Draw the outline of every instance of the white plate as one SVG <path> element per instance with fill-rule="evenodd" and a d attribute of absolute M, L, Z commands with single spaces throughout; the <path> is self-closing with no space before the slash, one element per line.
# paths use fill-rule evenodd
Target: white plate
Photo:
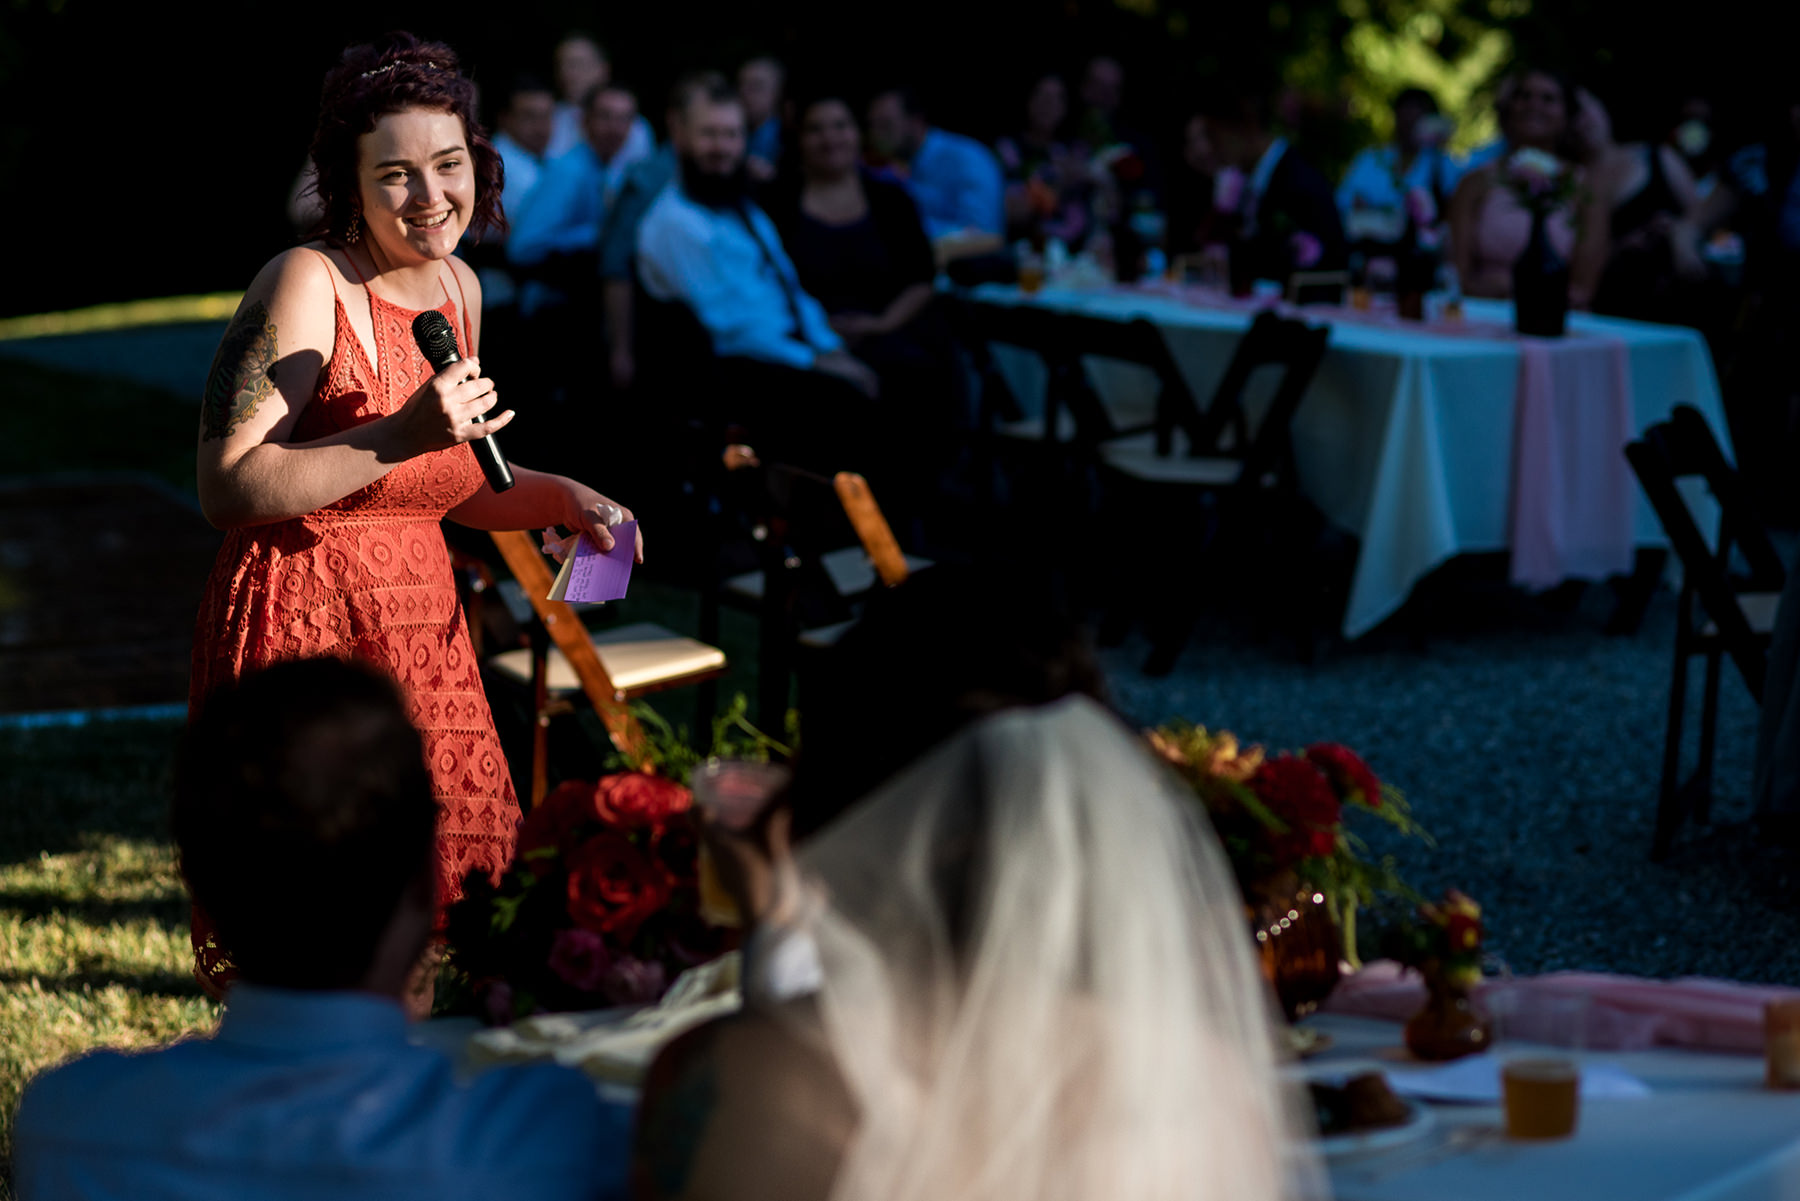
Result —
<path fill-rule="evenodd" d="M 1418 1101 L 1399 1097 L 1410 1113 L 1401 1124 L 1320 1137 L 1319 1151 L 1329 1160 L 1361 1155 L 1407 1145 L 1428 1135 L 1435 1128 L 1436 1120 L 1431 1111 Z"/>

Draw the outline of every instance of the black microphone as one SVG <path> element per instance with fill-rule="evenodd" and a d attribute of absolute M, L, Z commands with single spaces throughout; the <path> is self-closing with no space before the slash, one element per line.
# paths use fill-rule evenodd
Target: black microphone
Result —
<path fill-rule="evenodd" d="M 435 371 L 441 371 L 446 367 L 461 360 L 452 326 L 443 313 L 435 309 L 419 313 L 413 322 L 412 331 L 419 349 Z M 494 435 L 472 440 L 470 444 L 492 491 L 502 492 L 514 486 L 515 481 L 503 453 Z M 483 418 L 478 414 L 471 420 L 482 423 Z"/>

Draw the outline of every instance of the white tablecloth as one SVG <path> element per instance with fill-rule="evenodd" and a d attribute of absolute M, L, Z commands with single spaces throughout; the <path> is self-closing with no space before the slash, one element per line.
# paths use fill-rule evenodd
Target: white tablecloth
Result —
<path fill-rule="evenodd" d="M 1421 578 L 1456 554 L 1508 550 L 1520 354 L 1516 341 L 1484 334 L 1456 336 L 1364 322 L 1340 321 L 1332 326 L 1330 348 L 1294 421 L 1293 436 L 1302 489 L 1333 523 L 1360 536 L 1361 549 L 1342 626 L 1345 637 L 1361 636 L 1399 608 Z M 1157 325 L 1200 404 L 1208 402 L 1252 316 L 1249 310 L 1194 306 L 1171 296 L 1125 290 L 1079 291 L 1048 288 L 1027 299 L 1014 288 L 991 285 L 975 291 L 980 300 L 1033 305 L 1125 320 L 1143 316 Z M 1570 329 L 1619 339 L 1627 349 L 1635 430 L 1666 418 L 1677 403 L 1691 404 L 1705 416 L 1728 455 L 1730 445 L 1716 378 L 1704 340 L 1693 330 L 1575 314 Z M 1153 397 L 1150 375 L 1140 367 L 1089 362 L 1089 373 L 1110 409 L 1132 422 L 1148 420 Z M 1041 406 L 1046 373 L 1035 357 L 1000 347 L 995 357 L 1026 408 Z M 1667 545 L 1654 514 L 1640 493 L 1636 498 L 1636 540 L 1641 547 Z M 1466 313 L 1471 324 L 1511 325 L 1510 304 L 1470 301 Z M 1623 446 L 1587 452 L 1622 455 Z M 1248 397 L 1253 412 L 1267 391 Z"/>
<path fill-rule="evenodd" d="M 1648 1098 L 1582 1099 L 1576 1135 L 1566 1140 L 1515 1142 L 1500 1136 L 1501 1110 L 1495 1105 L 1433 1105 L 1435 1128 L 1416 1143 L 1330 1162 L 1332 1192 L 1339 1201 L 1767 1201 L 1800 1196 L 1800 1094 L 1767 1090 L 1761 1056 L 1659 1051 L 1593 1054 L 1578 1058 L 1614 1064 L 1651 1086 Z M 1370 1065 L 1398 1072 L 1414 1066 L 1399 1048 L 1400 1026 L 1390 1022 L 1323 1014 L 1307 1022 L 1333 1035 L 1334 1045 L 1310 1064 Z"/>

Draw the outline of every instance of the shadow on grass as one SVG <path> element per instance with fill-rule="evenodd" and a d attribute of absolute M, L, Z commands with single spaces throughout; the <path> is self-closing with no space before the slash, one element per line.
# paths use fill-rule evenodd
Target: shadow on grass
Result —
<path fill-rule="evenodd" d="M 117 900 L 95 899 L 71 899 L 66 892 L 51 888 L 31 889 L 0 890 L 0 912 L 10 912 L 27 919 L 57 915 L 74 919 L 91 926 L 115 925 L 147 920 L 158 923 L 172 930 L 186 930 L 190 904 L 183 898 Z"/>
<path fill-rule="evenodd" d="M 36 985 L 43 992 L 53 994 L 82 994 L 116 986 L 137 995 L 176 999 L 196 998 L 204 995 L 193 976 L 173 971 L 125 972 L 98 970 L 50 974 L 0 969 L 0 987 Z"/>

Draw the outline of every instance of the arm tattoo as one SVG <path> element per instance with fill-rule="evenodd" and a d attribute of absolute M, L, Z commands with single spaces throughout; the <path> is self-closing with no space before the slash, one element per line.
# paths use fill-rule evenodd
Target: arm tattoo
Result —
<path fill-rule="evenodd" d="M 258 406 L 273 391 L 273 369 L 278 358 L 276 331 L 263 301 L 255 301 L 239 313 L 227 329 L 211 367 L 204 394 L 202 410 L 203 441 L 225 438 L 254 415 Z"/>

